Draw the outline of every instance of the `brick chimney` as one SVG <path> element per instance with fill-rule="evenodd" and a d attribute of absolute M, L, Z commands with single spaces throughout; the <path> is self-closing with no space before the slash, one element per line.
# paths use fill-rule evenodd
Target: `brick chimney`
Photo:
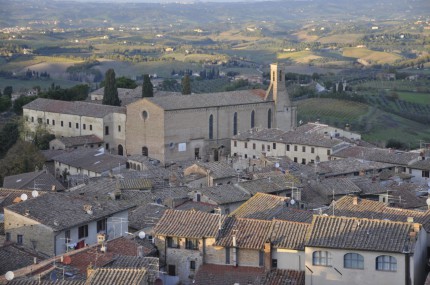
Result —
<path fill-rule="evenodd" d="M 355 196 L 353 198 L 353 205 L 358 205 L 358 198 L 359 197 Z"/>

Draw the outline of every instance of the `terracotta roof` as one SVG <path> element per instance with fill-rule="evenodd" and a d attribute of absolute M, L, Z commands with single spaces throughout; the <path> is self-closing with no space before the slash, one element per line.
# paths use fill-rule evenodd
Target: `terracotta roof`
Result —
<path fill-rule="evenodd" d="M 114 106 L 97 104 L 80 101 L 66 101 L 47 99 L 43 98 L 39 98 L 23 106 L 23 109 L 35 110 L 40 111 L 62 114 L 69 114 L 73 115 L 93 117 L 98 118 L 102 118 L 109 114 L 114 113 L 118 113 L 125 114 L 127 110 L 123 107 Z"/>
<path fill-rule="evenodd" d="M 74 167 L 92 171 L 98 173 L 102 173 L 118 167 L 120 165 L 126 165 L 127 158 L 123 156 L 113 155 L 105 152 L 101 150 L 93 149 L 78 149 L 73 151 L 64 153 L 54 157 L 53 160 Z"/>
<path fill-rule="evenodd" d="M 195 285 L 233 285 L 236 283 L 241 284 L 245 284 L 260 285 L 265 276 L 264 272 L 264 268 L 252 267 L 240 266 L 236 267 L 227 265 L 203 264 L 196 273 L 195 278 Z"/>
<path fill-rule="evenodd" d="M 54 184 L 57 191 L 61 191 L 65 190 L 64 186 L 57 180 L 56 180 L 54 176 L 45 170 L 40 171 L 32 172 L 25 173 L 9 176 L 4 177 L 3 187 L 8 188 L 17 189 L 40 190 L 47 191 L 51 191 Z"/>
<path fill-rule="evenodd" d="M 100 199 L 93 199 L 83 196 L 70 193 L 55 193 L 50 193 L 9 206 L 7 210 L 14 212 L 27 217 L 53 229 L 54 231 L 58 231 L 86 223 L 120 212 L 125 211 L 131 208 L 130 204 L 123 201 L 117 201 L 113 200 L 109 197 L 100 197 Z M 92 209 L 92 215 L 88 214 L 83 208 L 89 204 Z"/>
<path fill-rule="evenodd" d="M 379 183 L 376 178 L 360 177 L 351 177 L 349 178 L 356 186 L 360 188 L 361 192 L 360 195 L 377 195 L 382 193 L 386 193 L 387 189 Z"/>
<path fill-rule="evenodd" d="M 359 218 L 350 218 L 344 217 L 315 215 L 306 237 L 306 242 L 305 246 L 314 247 L 360 250 L 364 250 L 388 252 L 396 252 L 400 253 L 407 252 L 414 252 L 415 238 L 410 238 L 410 232 L 414 231 L 414 223 L 395 222 L 383 220 L 378 220 Z"/>
<path fill-rule="evenodd" d="M 90 144 L 96 144 L 103 143 L 103 140 L 98 137 L 95 135 L 86 135 L 82 136 L 66 137 L 61 137 L 54 139 L 64 144 L 66 148 L 71 148 L 77 146 L 82 146 Z"/>
<path fill-rule="evenodd" d="M 291 189 L 292 186 L 298 186 L 294 183 L 294 179 L 288 176 L 282 175 L 278 176 L 273 176 L 261 179 L 256 179 L 237 183 L 236 187 L 237 186 L 245 190 L 252 195 L 254 195 L 259 192 L 264 193 L 274 193 L 286 190 L 287 189 Z"/>
<path fill-rule="evenodd" d="M 124 268 L 126 269 L 118 268 L 97 268 L 88 278 L 86 284 L 89 285 L 98 285 L 103 284 L 118 285 L 122 285 L 126 284 L 131 285 L 140 285 L 145 280 L 147 273 L 146 269 L 141 269 Z"/>
<path fill-rule="evenodd" d="M 284 284 L 293 285 L 305 285 L 305 271 L 283 270 L 279 269 L 275 269 L 270 271 L 266 274 L 266 277 L 262 285 L 286 285 Z"/>
<path fill-rule="evenodd" d="M 154 203 L 149 203 L 140 206 L 133 210 L 129 214 L 129 227 L 133 228 L 137 230 L 143 229 L 149 227 L 155 226 L 160 219 L 168 208 L 163 205 L 158 204 Z"/>
<path fill-rule="evenodd" d="M 286 205 L 286 197 L 277 196 L 268 194 L 261 193 L 257 193 L 246 202 L 229 215 L 244 218 L 248 218 L 266 220 L 270 220 L 274 218 L 294 221 L 301 222 L 311 222 L 312 218 L 312 213 L 308 211 L 300 210 L 294 208 Z"/>
<path fill-rule="evenodd" d="M 280 220 L 274 220 L 271 234 L 270 239 L 274 248 L 284 248 L 298 250 L 304 250 L 304 245 L 305 241 L 306 233 L 310 226 L 310 224 L 306 223 L 300 223 L 288 221 Z"/>
<path fill-rule="evenodd" d="M 125 190 L 123 189 L 132 190 L 132 189 L 137 190 L 150 189 L 152 188 L 152 184 L 151 180 L 143 178 L 139 178 L 135 179 L 121 179 L 117 181 L 118 189 Z"/>
<path fill-rule="evenodd" d="M 394 165 L 386 163 L 371 161 L 364 161 L 359 159 L 351 158 L 347 158 L 343 159 L 340 159 L 322 162 L 317 165 L 316 170 L 320 175 L 325 175 L 326 177 L 340 175 L 350 174 L 355 172 L 359 172 L 363 170 L 368 171 L 377 171 L 383 169 L 390 168 L 394 167 Z"/>
<path fill-rule="evenodd" d="M 213 201 L 219 205 L 232 203 L 244 201 L 248 200 L 251 196 L 251 195 L 237 187 L 231 184 L 222 185 L 211 187 L 196 188 L 194 190 L 209 198 Z"/>
<path fill-rule="evenodd" d="M 264 248 L 264 244 L 269 241 L 270 235 L 270 229 L 272 225 L 272 221 L 259 220 L 239 218 L 233 217 L 228 217 L 222 226 L 222 229 L 217 236 L 215 244 L 217 246 L 229 247 L 233 247 L 233 236 L 236 236 L 236 246 L 240 248 L 254 249 L 258 249 L 260 250 Z"/>
<path fill-rule="evenodd" d="M 228 164 L 224 162 L 217 162 L 213 161 L 215 162 L 200 162 L 194 163 L 198 166 L 202 168 L 206 171 L 210 171 L 208 175 L 212 177 L 215 179 L 234 177 L 237 175 L 236 172 L 233 167 L 232 167 Z"/>
<path fill-rule="evenodd" d="M 351 196 L 345 196 L 334 202 L 334 213 L 336 216 L 355 217 L 360 218 L 379 219 L 383 220 L 387 219 L 392 221 L 407 222 L 408 217 L 412 217 L 416 223 L 421 223 L 427 232 L 430 232 L 430 210 L 425 211 L 411 210 L 389 207 L 384 203 L 367 199 L 355 198 Z M 333 214 L 333 204 L 326 211 L 327 214 Z M 354 200 L 357 199 L 357 204 L 354 206 Z"/>
<path fill-rule="evenodd" d="M 5 274 L 6 272 L 11 271 L 28 266 L 34 264 L 34 258 L 36 257 L 39 261 L 45 259 L 40 256 L 21 247 L 19 247 L 13 244 L 10 244 L 0 247 L 0 276 Z"/>
<path fill-rule="evenodd" d="M 262 102 L 272 103 L 272 101 L 265 101 L 259 94 L 264 90 L 251 89 L 253 90 L 247 90 L 227 92 L 196 94 L 194 94 L 187 96 L 168 96 L 145 98 L 142 100 L 147 100 L 159 106 L 165 110 L 174 110 L 187 109 L 204 108 L 221 106 L 242 105 L 247 104 L 264 103 Z"/>
<path fill-rule="evenodd" d="M 276 140 L 286 132 L 284 131 L 279 129 L 273 128 L 269 129 L 263 128 L 265 129 L 251 129 L 247 131 L 239 133 L 231 138 L 233 139 L 231 140 L 253 140 L 268 141 L 272 141 Z"/>
<path fill-rule="evenodd" d="M 111 263 L 109 264 L 105 267 L 114 268 L 140 268 L 144 267 L 146 268 L 151 267 L 154 265 L 158 265 L 159 262 L 157 257 L 152 257 L 129 256 L 122 255 L 115 258 L 115 260 Z"/>
<path fill-rule="evenodd" d="M 194 238 L 210 237 L 214 237 L 217 235 L 220 221 L 224 222 L 225 216 L 196 211 L 167 210 L 154 229 L 154 233 L 158 235 Z"/>
<path fill-rule="evenodd" d="M 349 157 L 363 160 L 374 161 L 393 164 L 398 165 L 407 165 L 414 161 L 418 159 L 420 153 L 407 152 L 395 150 L 379 148 L 372 148 L 357 146 L 349 146 L 351 147 L 341 149 L 333 153 L 332 152 L 332 156 L 345 158 Z"/>

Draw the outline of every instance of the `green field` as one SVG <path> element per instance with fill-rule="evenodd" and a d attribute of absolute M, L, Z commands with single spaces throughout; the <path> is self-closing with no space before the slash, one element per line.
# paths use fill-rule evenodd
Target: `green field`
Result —
<path fill-rule="evenodd" d="M 405 101 L 406 101 L 419 104 L 430 105 L 430 93 L 409 92 L 408 92 L 395 92 L 398 94 L 399 98 Z"/>
<path fill-rule="evenodd" d="M 343 56 L 352 58 L 363 59 L 370 62 L 382 64 L 387 63 L 393 63 L 397 60 L 401 59 L 402 57 L 400 55 L 393 53 L 376 51 L 370 50 L 366 48 L 344 48 L 343 51 Z"/>
<path fill-rule="evenodd" d="M 32 88 L 36 86 L 40 86 L 42 90 L 47 89 L 51 86 L 52 82 L 53 83 L 62 87 L 63 88 L 68 88 L 74 86 L 78 84 L 82 84 L 80 82 L 65 80 L 58 79 L 42 80 L 26 80 L 10 79 L 0 78 L 0 90 L 2 90 L 7 86 L 12 86 L 14 91 L 14 92 L 19 91 L 27 90 Z"/>

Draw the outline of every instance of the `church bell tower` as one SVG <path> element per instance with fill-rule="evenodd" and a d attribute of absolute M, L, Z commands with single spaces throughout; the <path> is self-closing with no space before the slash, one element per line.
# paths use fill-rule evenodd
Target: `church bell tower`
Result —
<path fill-rule="evenodd" d="M 273 100 L 275 104 L 274 117 L 274 127 L 278 128 L 278 129 L 287 131 L 291 130 L 295 128 L 297 123 L 297 107 L 293 105 L 290 98 L 286 88 L 285 79 L 285 66 L 282 64 L 276 63 L 271 64 L 270 73 L 271 82 L 269 87 L 266 93 L 265 100 Z"/>

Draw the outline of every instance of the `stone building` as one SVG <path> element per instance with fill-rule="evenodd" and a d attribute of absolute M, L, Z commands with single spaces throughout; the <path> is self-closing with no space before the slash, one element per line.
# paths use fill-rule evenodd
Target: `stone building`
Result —
<path fill-rule="evenodd" d="M 230 152 L 230 138 L 251 128 L 278 128 L 286 131 L 296 127 L 296 107 L 292 105 L 291 101 L 285 87 L 284 66 L 279 64 L 271 64 L 271 83 L 267 92 L 263 90 L 253 90 L 200 94 L 194 94 L 187 96 L 172 96 L 145 98 L 127 105 L 126 138 L 127 155 L 142 154 L 159 160 L 163 163 L 180 160 L 194 159 L 213 160 L 217 161 L 223 156 L 227 156 Z"/>
<path fill-rule="evenodd" d="M 73 102 L 38 98 L 23 107 L 23 116 L 27 123 L 27 129 L 26 138 L 31 140 L 37 128 L 44 128 L 57 137 L 72 137 L 90 135 L 94 135 L 101 139 L 105 144 L 105 148 L 111 152 L 121 155 L 125 154 L 125 125 L 126 117 L 125 108 L 78 101 Z"/>

